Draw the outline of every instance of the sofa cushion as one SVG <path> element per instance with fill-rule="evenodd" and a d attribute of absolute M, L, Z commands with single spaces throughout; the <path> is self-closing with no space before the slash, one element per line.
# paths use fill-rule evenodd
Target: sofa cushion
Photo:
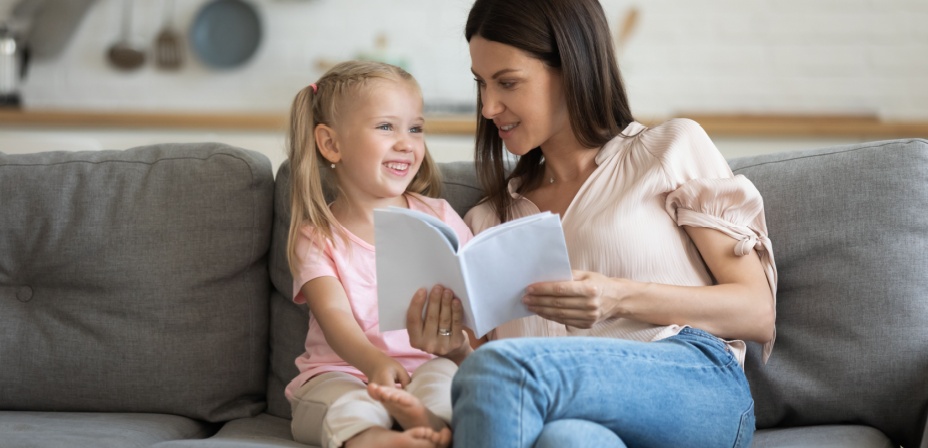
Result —
<path fill-rule="evenodd" d="M 210 438 L 195 440 L 175 440 L 156 444 L 150 448 L 318 448 L 314 446 L 301 444 L 292 440 L 290 425 L 290 420 L 266 414 L 261 414 L 254 417 L 234 420 L 225 424 L 220 431 Z"/>
<path fill-rule="evenodd" d="M 732 169 L 753 181 L 763 196 L 779 274 L 777 314 L 778 337 L 769 363 L 762 365 L 757 344 L 750 349 L 746 370 L 755 399 L 758 428 L 850 423 L 871 426 L 888 435 L 897 445 L 917 446 L 928 409 L 928 239 L 928 140 L 911 139 L 860 144 L 818 150 L 744 158 L 731 161 Z"/>
<path fill-rule="evenodd" d="M 760 430 L 755 433 L 752 448 L 898 448 L 888 438 L 878 430 L 867 426 L 841 425 L 823 425 L 817 426 L 793 428 Z"/>
<path fill-rule="evenodd" d="M 220 144 L 165 144 L 120 151 L 42 153 L 0 156 L 0 375 L 0 410 L 144 412 L 174 414 L 209 421 L 221 421 L 254 415 L 264 408 L 266 376 L 269 280 L 266 259 L 269 244 L 273 194 L 273 174 L 266 156 Z"/>
<path fill-rule="evenodd" d="M 285 161 L 278 169 L 275 186 L 273 233 L 269 266 L 271 278 L 275 291 L 271 298 L 270 359 L 271 368 L 268 377 L 268 414 L 290 419 L 290 406 L 284 395 L 284 387 L 299 373 L 293 361 L 302 353 L 308 325 L 308 309 L 305 304 L 298 306 L 292 302 L 292 278 L 287 264 L 286 249 L 290 219 L 290 173 L 289 162 Z M 443 183 L 442 197 L 446 199 L 461 216 L 480 200 L 481 191 L 477 186 L 473 162 L 463 162 L 438 163 L 442 173 Z"/>
<path fill-rule="evenodd" d="M 195 439 L 208 437 L 214 433 L 216 429 L 213 425 L 174 415 L 133 413 L 134 414 L 108 413 L 91 413 L 0 411 L 0 433 L 2 437 L 0 444 L 5 448 L 59 447 L 78 448 L 146 448 L 161 441 L 180 439 Z"/>

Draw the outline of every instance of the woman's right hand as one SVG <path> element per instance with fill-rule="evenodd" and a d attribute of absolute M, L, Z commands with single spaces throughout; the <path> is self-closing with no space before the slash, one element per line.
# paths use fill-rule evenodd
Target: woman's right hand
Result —
<path fill-rule="evenodd" d="M 449 359 L 459 364 L 473 351 L 467 332 L 465 332 L 463 322 L 463 308 L 459 299 L 455 298 L 452 291 L 436 284 L 428 294 L 425 289 L 418 290 L 414 296 L 407 311 L 407 329 L 412 347 Z"/>

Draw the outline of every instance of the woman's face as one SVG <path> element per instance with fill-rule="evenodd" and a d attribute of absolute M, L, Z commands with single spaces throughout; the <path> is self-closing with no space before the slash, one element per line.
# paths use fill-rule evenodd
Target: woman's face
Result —
<path fill-rule="evenodd" d="M 469 43 L 473 71 L 482 99 L 482 116 L 493 121 L 499 131 L 499 135 L 510 152 L 522 156 L 535 147 L 554 148 L 566 145 L 575 145 L 576 140 L 570 127 L 568 111 L 559 70 L 545 65 L 542 61 L 515 47 L 474 36 Z"/>

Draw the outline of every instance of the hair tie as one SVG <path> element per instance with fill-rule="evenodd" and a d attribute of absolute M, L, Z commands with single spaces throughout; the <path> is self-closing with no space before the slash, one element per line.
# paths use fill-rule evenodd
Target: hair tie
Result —
<path fill-rule="evenodd" d="M 318 92 L 317 91 L 318 87 L 316 83 L 313 83 L 309 85 L 312 89 L 314 94 Z"/>

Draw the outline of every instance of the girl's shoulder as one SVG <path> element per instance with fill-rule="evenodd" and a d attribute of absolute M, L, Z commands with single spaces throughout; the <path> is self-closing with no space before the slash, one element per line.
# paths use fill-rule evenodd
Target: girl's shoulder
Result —
<path fill-rule="evenodd" d="M 449 202 L 441 198 L 432 198 L 413 193 L 409 193 L 410 200 L 408 201 L 411 209 L 431 214 L 437 217 L 452 227 L 464 241 L 468 240 L 472 235 L 470 230 L 461 217 L 454 209 Z"/>

